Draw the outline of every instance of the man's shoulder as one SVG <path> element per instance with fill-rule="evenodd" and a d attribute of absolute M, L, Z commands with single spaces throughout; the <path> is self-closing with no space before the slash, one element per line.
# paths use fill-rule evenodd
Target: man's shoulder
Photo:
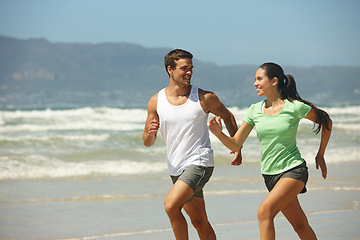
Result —
<path fill-rule="evenodd" d="M 149 101 L 153 101 L 156 100 L 157 101 L 159 93 L 160 92 L 157 93 L 150 97 Z"/>
<path fill-rule="evenodd" d="M 202 107 L 205 112 L 211 112 L 218 108 L 219 106 L 223 106 L 215 93 L 211 91 L 205 90 L 199 88 L 198 92 L 199 94 L 199 99 Z"/>
<path fill-rule="evenodd" d="M 158 97 L 161 92 L 165 91 L 166 88 L 163 88 L 161 89 L 153 95 L 151 96 L 149 102 L 152 101 L 156 100 L 157 102 Z"/>
<path fill-rule="evenodd" d="M 157 93 L 152 96 L 150 98 L 148 102 L 148 110 L 155 110 L 156 112 L 158 97 L 159 93 Z"/>
<path fill-rule="evenodd" d="M 198 88 L 199 97 L 205 100 L 208 98 L 212 98 L 217 96 L 216 95 L 214 92 L 207 90 L 203 90 L 205 89 Z"/>

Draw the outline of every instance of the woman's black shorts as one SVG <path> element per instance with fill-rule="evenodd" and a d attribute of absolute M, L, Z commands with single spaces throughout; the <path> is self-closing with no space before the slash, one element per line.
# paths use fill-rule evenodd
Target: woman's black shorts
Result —
<path fill-rule="evenodd" d="M 296 179 L 301 181 L 305 184 L 303 189 L 302 189 L 300 193 L 304 193 L 307 191 L 306 186 L 306 184 L 308 180 L 308 169 L 306 165 L 306 164 L 305 160 L 303 163 L 298 166 L 295 167 L 282 173 L 274 175 L 267 175 L 263 174 L 264 180 L 267 188 L 269 192 L 273 189 L 277 182 L 282 178 L 291 178 Z"/>

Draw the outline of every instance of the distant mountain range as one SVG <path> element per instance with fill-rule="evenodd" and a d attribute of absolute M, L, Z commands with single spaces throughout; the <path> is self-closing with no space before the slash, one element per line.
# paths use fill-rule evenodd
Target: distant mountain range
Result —
<path fill-rule="evenodd" d="M 21 40 L 0 35 L 0 108 L 4 109 L 9 108 L 21 109 L 36 108 L 66 108 L 92 106 L 103 106 L 131 108 L 135 107 L 146 108 L 149 97 L 168 84 L 168 76 L 165 71 L 163 58 L 171 49 L 159 48 L 145 48 L 138 45 L 127 43 L 109 43 L 97 44 L 75 43 L 52 43 L 44 39 L 35 39 Z M 292 74 L 295 78 L 300 96 L 321 106 L 360 104 L 360 66 L 352 67 L 329 66 L 325 67 L 303 67 L 283 66 L 287 74 Z M 213 63 L 197 61 L 195 55 L 192 83 L 206 90 L 214 91 L 227 106 L 246 106 L 259 100 L 253 85 L 255 73 L 258 67 L 250 65 L 220 66 Z"/>

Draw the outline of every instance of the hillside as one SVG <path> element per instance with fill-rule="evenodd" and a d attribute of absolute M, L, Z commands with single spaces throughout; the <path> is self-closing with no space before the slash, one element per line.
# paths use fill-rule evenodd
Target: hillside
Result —
<path fill-rule="evenodd" d="M 145 107 L 150 96 L 168 84 L 168 78 L 163 65 L 163 57 L 171 49 L 152 49 L 129 43 L 106 43 L 100 44 L 72 43 L 51 43 L 44 39 L 36 39 L 22 40 L 0 36 L 0 108 L 60 108 L 94 106 L 125 107 Z M 286 72 L 294 75 L 297 82 L 298 90 L 301 96 L 319 105 L 331 105 L 360 104 L 360 67 L 321 67 L 301 68 L 289 66 L 284 66 Z M 248 66 L 242 65 L 221 67 L 211 63 L 200 62 L 194 59 L 194 74 L 192 83 L 202 88 L 216 92 L 224 103 L 229 106 L 239 105 L 244 106 L 259 100 L 253 87 L 254 75 L 258 66 Z"/>

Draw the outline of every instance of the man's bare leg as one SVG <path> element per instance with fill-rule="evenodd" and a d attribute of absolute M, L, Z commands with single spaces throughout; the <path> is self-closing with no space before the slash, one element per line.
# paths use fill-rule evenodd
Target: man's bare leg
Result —
<path fill-rule="evenodd" d="M 192 200 L 184 205 L 184 208 L 186 212 L 189 216 L 193 225 L 197 231 L 200 239 L 207 240 L 215 240 L 216 236 L 214 231 L 211 225 L 208 220 L 206 212 L 205 203 L 204 198 L 200 198 L 194 197 Z"/>
<path fill-rule="evenodd" d="M 177 180 L 167 195 L 164 202 L 164 207 L 167 214 L 170 220 L 176 240 L 188 240 L 188 228 L 186 220 L 184 216 L 181 211 L 186 202 L 193 196 L 194 192 L 192 188 L 181 180 Z"/>

